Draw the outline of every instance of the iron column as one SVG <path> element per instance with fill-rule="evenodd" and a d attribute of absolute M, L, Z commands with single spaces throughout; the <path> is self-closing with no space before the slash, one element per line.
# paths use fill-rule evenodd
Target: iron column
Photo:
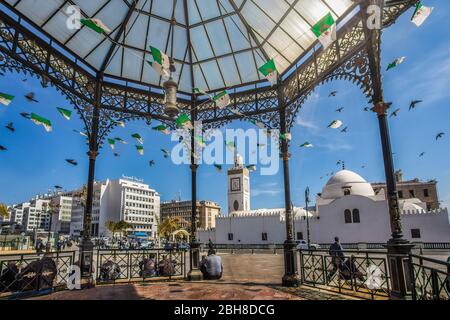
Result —
<path fill-rule="evenodd" d="M 92 213 L 95 175 L 95 165 L 98 154 L 98 136 L 102 87 L 103 76 L 101 73 L 97 75 L 95 90 L 92 120 L 92 126 L 89 138 L 89 150 L 88 154 L 89 158 L 89 166 L 87 187 L 86 196 L 86 203 L 84 212 L 83 227 L 83 234 L 80 246 L 80 264 L 82 275 L 88 282 L 88 286 L 92 285 L 91 281 L 93 262 L 93 252 L 94 246 L 91 240 Z"/>
<path fill-rule="evenodd" d="M 285 212 L 286 234 L 286 239 L 284 243 L 284 255 L 285 273 L 282 279 L 282 286 L 295 287 L 299 285 L 300 281 L 297 269 L 297 265 L 296 244 L 294 240 L 291 198 L 290 190 L 289 169 L 289 159 L 290 155 L 288 149 L 288 142 L 286 136 L 284 139 L 280 139 L 281 145 L 281 155 L 283 162 L 284 192 L 285 190 Z M 281 79 L 278 82 L 278 100 L 280 120 L 280 127 L 281 131 L 279 135 L 287 133 L 286 122 L 286 107 L 283 98 Z"/>
<path fill-rule="evenodd" d="M 196 236 L 197 230 L 197 172 L 198 166 L 196 158 L 195 126 L 196 114 L 196 98 L 193 94 L 192 99 L 191 121 L 193 128 L 191 131 L 191 177 L 191 233 L 190 256 L 190 270 L 188 274 L 188 281 L 197 281 L 202 280 L 202 274 L 199 269 L 200 255 L 200 244 L 197 240 Z"/>

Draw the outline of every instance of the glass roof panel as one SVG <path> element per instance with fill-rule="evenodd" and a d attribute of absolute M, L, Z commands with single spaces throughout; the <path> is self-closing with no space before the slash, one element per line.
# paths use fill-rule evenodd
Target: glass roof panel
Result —
<path fill-rule="evenodd" d="M 185 92 L 192 92 L 192 86 L 210 90 L 219 90 L 226 86 L 237 86 L 264 79 L 257 70 L 267 59 L 275 58 L 280 72 L 284 71 L 318 40 L 311 31 L 311 26 L 329 12 L 337 19 L 355 5 L 351 0 L 159 0 L 138 0 L 128 21 L 125 20 L 134 0 L 20 0 L 6 0 L 7 4 L 42 28 L 64 47 L 65 46 L 98 71 L 105 60 L 109 60 L 105 74 L 158 86 L 161 84 L 159 75 L 144 60 L 153 61 L 149 49 L 150 44 L 171 56 L 171 20 L 174 12 L 176 21 L 173 53 L 177 69 L 174 78 L 180 78 L 179 89 Z M 80 7 L 83 18 L 98 18 L 113 32 L 107 36 L 99 34 L 84 26 L 79 30 L 71 30 L 66 27 L 67 18 L 65 10 L 70 3 Z M 125 22 L 125 31 L 116 45 L 113 40 Z M 106 59 L 112 45 L 115 49 L 112 56 Z M 188 11 L 186 20 L 185 3 Z M 189 34 L 191 39 L 191 46 L 188 42 Z"/>

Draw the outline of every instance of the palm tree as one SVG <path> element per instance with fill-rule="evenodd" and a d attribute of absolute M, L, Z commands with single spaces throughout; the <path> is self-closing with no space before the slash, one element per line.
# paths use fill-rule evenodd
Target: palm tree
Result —
<path fill-rule="evenodd" d="M 116 233 L 120 233 L 122 234 L 128 229 L 134 229 L 134 226 L 130 223 L 127 222 L 123 220 L 117 222 L 113 221 L 109 221 L 106 223 L 106 227 L 112 234 L 113 238 L 114 238 Z"/>
<path fill-rule="evenodd" d="M 169 240 L 172 233 L 182 228 L 179 224 L 179 219 L 177 218 L 167 218 L 160 223 L 158 227 L 158 234 L 163 237 L 167 240 Z"/>
<path fill-rule="evenodd" d="M 0 217 L 5 218 L 9 217 L 9 213 L 6 205 L 2 203 L 0 203 Z"/>

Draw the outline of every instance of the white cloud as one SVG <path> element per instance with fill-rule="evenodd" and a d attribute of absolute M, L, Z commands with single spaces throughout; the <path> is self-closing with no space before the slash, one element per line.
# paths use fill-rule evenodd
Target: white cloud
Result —
<path fill-rule="evenodd" d="M 269 196 L 275 196 L 281 193 L 282 190 L 279 188 L 278 183 L 274 182 L 270 182 L 272 183 L 266 183 L 251 189 L 251 195 L 254 196 L 268 195 Z"/>

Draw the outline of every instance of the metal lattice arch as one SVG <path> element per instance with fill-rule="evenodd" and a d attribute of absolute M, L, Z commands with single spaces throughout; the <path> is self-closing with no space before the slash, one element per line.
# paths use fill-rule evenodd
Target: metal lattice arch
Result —
<path fill-rule="evenodd" d="M 359 86 L 373 106 L 379 121 L 387 183 L 389 210 L 394 244 L 403 243 L 386 114 L 387 105 L 384 101 L 381 79 L 380 59 L 382 30 L 396 22 L 399 16 L 417 4 L 417 0 L 157 0 L 4 0 L 0 5 L 0 69 L 27 73 L 39 77 L 44 85 L 52 85 L 70 101 L 83 121 L 89 140 L 89 173 L 84 231 L 89 239 L 95 160 L 104 139 L 119 122 L 140 119 L 159 121 L 175 129 L 174 119 L 164 114 L 164 95 L 161 79 L 144 61 L 150 56 L 149 45 L 156 46 L 173 57 L 176 69 L 175 77 L 179 84 L 177 100 L 180 112 L 190 114 L 191 121 L 202 121 L 205 128 L 218 128 L 232 121 L 250 117 L 273 129 L 278 129 L 283 133 L 289 132 L 302 105 L 318 84 L 338 79 L 345 79 Z M 292 238 L 292 223 L 289 178 L 289 144 L 283 139 L 280 152 L 283 160 L 285 187 L 287 241 L 285 247 L 286 276 L 282 279 L 284 284 L 295 284 L 296 271 Z M 85 27 L 72 31 L 66 27 L 68 6 L 79 6 L 83 18 L 99 18 L 113 31 L 107 36 L 97 34 Z M 311 31 L 311 26 L 327 13 L 331 13 L 337 23 L 337 40 L 325 50 Z M 193 279 L 197 264 L 198 252 L 195 245 L 196 179 L 197 165 L 192 158 L 192 275 Z M 194 87 L 201 88 L 212 95 L 226 88 L 231 97 L 231 106 L 221 110 L 205 97 L 193 95 Z M 258 71 L 258 67 L 271 58 L 275 59 L 280 73 L 278 84 L 272 87 Z M 381 15 L 381 29 L 368 29 L 369 5 L 379 6 Z M 399 259 L 397 274 L 403 275 Z M 87 244 L 81 252 L 90 251 Z"/>

